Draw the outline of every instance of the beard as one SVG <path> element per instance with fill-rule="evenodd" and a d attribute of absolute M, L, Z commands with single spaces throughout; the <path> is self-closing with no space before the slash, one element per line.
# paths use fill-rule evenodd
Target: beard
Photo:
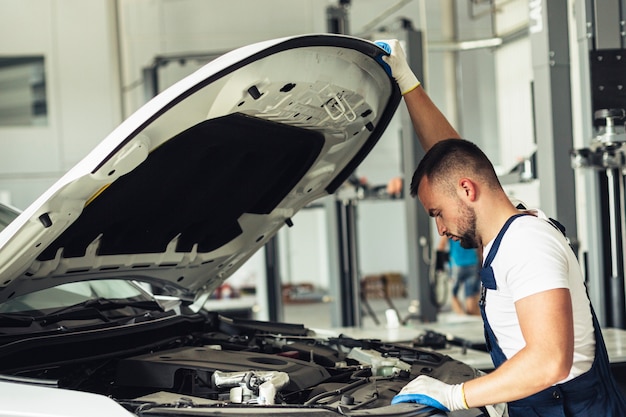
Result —
<path fill-rule="evenodd" d="M 458 226 L 459 233 L 458 236 L 462 248 L 469 249 L 475 249 L 479 247 L 479 244 L 476 232 L 476 214 L 473 208 L 470 207 L 464 203 L 461 203 L 460 208 L 460 213 L 463 220 Z"/>

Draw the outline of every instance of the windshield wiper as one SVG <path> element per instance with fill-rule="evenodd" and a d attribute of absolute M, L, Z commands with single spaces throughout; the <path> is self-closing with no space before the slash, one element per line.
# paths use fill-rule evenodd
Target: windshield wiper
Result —
<path fill-rule="evenodd" d="M 132 301 L 126 300 L 114 300 L 102 298 L 88 300 L 69 306 L 60 309 L 40 317 L 33 318 L 43 326 L 53 324 L 62 320 L 85 320 L 97 318 L 107 322 L 112 320 L 102 312 L 129 307 L 134 308 L 151 311 L 164 311 L 157 301 L 151 300 Z"/>
<path fill-rule="evenodd" d="M 102 298 L 97 299 L 91 299 L 69 306 L 61 308 L 53 312 L 43 315 L 38 316 L 12 312 L 0 313 L 0 327 L 30 327 L 34 321 L 43 326 L 51 325 L 63 320 L 82 320 L 99 319 L 106 322 L 113 320 L 102 312 L 129 307 L 143 310 L 164 312 L 164 311 L 158 302 L 151 300 L 129 301 L 131 300 L 114 300 Z"/>
<path fill-rule="evenodd" d="M 31 316 L 19 313 L 0 313 L 0 327 L 29 327 L 35 319 Z"/>

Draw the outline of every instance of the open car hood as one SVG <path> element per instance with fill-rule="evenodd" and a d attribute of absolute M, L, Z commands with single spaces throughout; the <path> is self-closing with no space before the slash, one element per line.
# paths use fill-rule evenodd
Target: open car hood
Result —
<path fill-rule="evenodd" d="M 382 135 L 401 99 L 399 89 L 377 60 L 384 51 L 366 40 L 338 35 L 319 34 L 285 38 L 258 43 L 225 54 L 164 91 L 133 114 L 0 233 L 0 301 L 64 283 L 92 279 L 118 278 L 145 281 L 200 296 L 214 290 L 309 202 L 334 192 L 361 162 Z"/>

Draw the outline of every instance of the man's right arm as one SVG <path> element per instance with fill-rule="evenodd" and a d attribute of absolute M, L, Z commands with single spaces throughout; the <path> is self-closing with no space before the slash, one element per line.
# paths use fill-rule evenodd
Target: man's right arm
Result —
<path fill-rule="evenodd" d="M 458 133 L 432 101 L 409 66 L 405 54 L 399 41 L 395 39 L 375 41 L 390 53 L 381 58 L 390 66 L 391 74 L 398 84 L 403 96 L 412 121 L 413 126 L 423 148 L 426 152 L 438 141 L 450 138 L 460 138 Z"/>
<path fill-rule="evenodd" d="M 419 86 L 404 95 L 404 99 L 414 128 L 420 142 L 424 150 L 427 151 L 436 143 L 442 140 L 452 138 L 460 138 L 458 132 L 452 127 L 447 119 L 435 105 L 422 87 L 423 86 Z"/>

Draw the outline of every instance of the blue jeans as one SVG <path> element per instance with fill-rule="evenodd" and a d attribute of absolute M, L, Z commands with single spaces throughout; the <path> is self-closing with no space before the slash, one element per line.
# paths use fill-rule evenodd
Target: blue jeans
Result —
<path fill-rule="evenodd" d="M 452 294 L 457 297 L 461 286 L 464 285 L 465 293 L 465 297 L 470 297 L 478 295 L 480 288 L 480 279 L 478 273 L 478 265 L 458 266 L 454 264 L 451 268 L 451 277 L 454 283 L 452 290 Z"/>

